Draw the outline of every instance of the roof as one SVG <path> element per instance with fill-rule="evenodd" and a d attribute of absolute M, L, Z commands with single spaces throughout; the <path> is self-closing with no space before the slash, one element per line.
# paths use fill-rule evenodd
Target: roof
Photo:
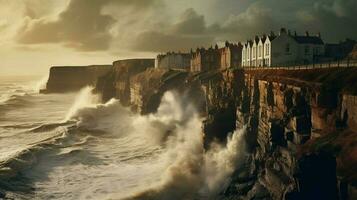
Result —
<path fill-rule="evenodd" d="M 270 35 L 266 37 L 269 38 L 270 41 L 274 40 L 276 37 L 275 35 Z"/>
<path fill-rule="evenodd" d="M 324 43 L 320 37 L 316 36 L 294 36 L 292 37 L 296 40 L 295 41 L 301 44 L 314 44 L 323 45 Z"/>
<path fill-rule="evenodd" d="M 260 38 L 263 44 L 264 42 L 265 44 L 265 42 L 267 38 L 267 37 L 268 36 L 264 35 Z"/>

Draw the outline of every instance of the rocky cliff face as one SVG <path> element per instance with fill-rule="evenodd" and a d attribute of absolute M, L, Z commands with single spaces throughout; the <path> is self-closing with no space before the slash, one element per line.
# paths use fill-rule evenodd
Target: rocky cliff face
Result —
<path fill-rule="evenodd" d="M 140 73 L 145 71 L 146 69 L 153 68 L 155 64 L 155 59 L 129 59 L 127 60 L 120 60 L 114 62 L 111 71 L 104 76 L 99 79 L 96 88 L 98 92 L 102 93 L 103 100 L 106 101 L 112 98 L 116 98 L 120 100 L 123 105 L 128 106 L 130 105 L 130 79 L 136 75 Z"/>
<path fill-rule="evenodd" d="M 163 93 L 168 90 L 175 90 L 187 98 L 187 102 L 193 102 L 201 114 L 206 119 L 203 124 L 203 132 L 205 136 L 205 147 L 209 148 L 212 141 L 224 143 L 228 134 L 236 129 L 247 127 L 247 158 L 240 168 L 235 171 L 226 190 L 221 193 L 221 199 L 284 199 L 288 200 L 303 199 L 357 199 L 357 176 L 354 169 L 357 164 L 357 139 L 355 131 L 357 127 L 357 75 L 357 69 L 349 68 L 338 69 L 282 70 L 266 70 L 246 71 L 241 69 L 218 71 L 211 71 L 192 74 L 182 71 L 163 69 L 153 69 L 154 59 L 137 59 L 131 60 L 116 61 L 110 71 L 100 78 L 95 90 L 103 94 L 103 100 L 114 98 L 120 99 L 123 105 L 128 106 L 144 115 L 156 111 Z"/>
<path fill-rule="evenodd" d="M 130 81 L 130 103 L 133 110 L 142 114 L 152 113 L 156 111 L 160 103 L 161 99 L 163 95 L 166 91 L 171 90 L 182 91 L 185 84 L 183 84 L 186 79 L 188 73 L 183 71 L 179 71 L 166 69 L 147 69 L 146 71 L 139 74 L 133 77 Z"/>
<path fill-rule="evenodd" d="M 237 170 L 232 179 L 230 187 L 221 195 L 228 199 L 356 199 L 356 180 L 352 172 L 357 160 L 355 156 L 356 147 L 355 120 L 353 116 L 355 112 L 355 96 L 344 94 L 346 87 L 337 87 L 330 85 L 328 80 L 318 81 L 312 81 L 290 78 L 281 71 L 279 76 L 267 75 L 265 71 L 253 72 L 238 71 L 223 72 L 221 79 L 210 79 L 205 87 L 209 88 L 206 92 L 210 108 L 214 112 L 209 112 L 206 127 L 222 126 L 225 122 L 227 128 L 221 128 L 220 135 L 215 134 L 215 129 L 205 129 L 205 134 L 221 139 L 235 127 L 241 128 L 246 124 L 248 131 L 247 139 L 249 156 L 243 168 Z M 235 117 L 230 111 L 236 111 Z M 330 71 L 328 75 L 334 75 Z"/>
<path fill-rule="evenodd" d="M 58 93 L 74 91 L 78 90 L 87 85 L 95 86 L 97 82 L 98 78 L 104 75 L 110 71 L 111 65 L 95 65 L 91 66 L 71 66 L 51 67 L 48 81 L 45 89 L 40 92 L 47 93 Z"/>

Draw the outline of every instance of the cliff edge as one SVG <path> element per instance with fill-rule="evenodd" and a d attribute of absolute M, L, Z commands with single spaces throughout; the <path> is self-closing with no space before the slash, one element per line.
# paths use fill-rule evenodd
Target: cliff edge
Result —
<path fill-rule="evenodd" d="M 93 65 L 91 66 L 55 66 L 50 68 L 49 78 L 47 82 L 46 89 L 39 92 L 44 93 L 61 93 L 75 91 L 80 89 L 86 86 L 95 86 L 97 82 L 98 78 L 104 75 L 110 71 L 112 66 L 110 65 Z"/>

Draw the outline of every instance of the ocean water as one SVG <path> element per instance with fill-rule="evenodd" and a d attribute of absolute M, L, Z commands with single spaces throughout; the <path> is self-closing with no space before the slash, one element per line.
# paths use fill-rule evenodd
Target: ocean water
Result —
<path fill-rule="evenodd" d="M 245 157 L 244 130 L 238 130 L 231 134 L 226 145 L 217 145 L 207 152 L 203 148 L 202 119 L 198 115 L 194 107 L 181 96 L 172 91 L 165 93 L 157 113 L 145 116 L 140 116 L 121 106 L 119 100 L 113 99 L 105 103 L 99 103 L 100 97 L 91 93 L 92 88 L 87 87 L 76 93 L 58 94 L 39 94 L 38 90 L 45 85 L 46 79 L 16 77 L 1 77 L 0 82 L 0 192 L 10 199 L 59 199 L 68 200 L 91 199 L 95 200 L 108 199 L 158 199 L 162 200 L 183 199 L 215 199 L 229 182 L 229 177 Z"/>

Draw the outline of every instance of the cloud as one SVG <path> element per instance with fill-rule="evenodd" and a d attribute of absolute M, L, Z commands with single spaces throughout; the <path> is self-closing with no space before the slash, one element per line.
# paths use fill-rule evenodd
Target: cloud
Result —
<path fill-rule="evenodd" d="M 101 13 L 101 8 L 109 1 L 105 0 L 93 0 L 89 1 L 85 0 L 71 0 L 66 10 L 61 13 L 60 14 L 57 20 L 49 20 L 45 18 L 37 19 L 27 19 L 19 31 L 18 42 L 24 44 L 53 43 L 62 43 L 69 47 L 84 51 L 88 51 L 105 50 L 109 48 L 112 37 L 108 31 L 115 21 L 113 17 Z"/>
<path fill-rule="evenodd" d="M 224 38 L 232 40 L 243 41 L 249 38 L 251 38 L 258 34 L 262 34 L 265 32 L 270 32 L 271 30 L 275 30 L 279 28 L 279 26 L 276 20 L 273 16 L 273 11 L 271 8 L 263 6 L 260 4 L 254 4 L 245 11 L 237 15 L 231 15 L 227 21 L 222 25 L 220 34 L 221 34 L 222 39 Z"/>
<path fill-rule="evenodd" d="M 143 31 L 132 37 L 132 41 L 129 45 L 129 48 L 136 51 L 163 52 L 168 51 L 186 51 L 192 48 L 211 45 L 214 41 L 214 37 L 211 33 L 215 26 L 207 26 L 203 15 L 199 15 L 194 9 L 190 8 L 185 11 L 179 16 L 177 22 L 169 23 L 163 28 L 159 30 L 161 31 L 155 30 Z"/>
<path fill-rule="evenodd" d="M 341 40 L 347 37 L 350 38 L 357 39 L 357 19 L 355 15 L 356 12 L 355 9 L 357 6 L 357 1 L 353 0 L 328 0 L 324 1 L 320 0 L 315 2 L 311 9 L 307 9 L 301 12 L 311 17 L 307 19 L 301 19 L 300 24 L 313 30 L 321 32 L 323 37 L 329 41 L 336 41 Z"/>
<path fill-rule="evenodd" d="M 4 30 L 5 30 L 5 27 L 6 29 L 9 25 L 7 21 L 5 20 L 0 20 L 0 32 Z"/>
<path fill-rule="evenodd" d="M 172 34 L 167 34 L 154 31 L 149 32 L 145 32 L 141 33 L 135 38 L 135 42 L 129 47 L 133 50 L 140 51 L 155 52 L 178 51 L 186 51 L 191 48 L 196 47 L 206 46 L 212 44 L 214 38 L 209 36 L 188 36 Z"/>
<path fill-rule="evenodd" d="M 283 27 L 301 32 L 308 30 L 312 32 L 321 32 L 325 40 L 334 42 L 346 38 L 344 37 L 356 38 L 357 32 L 357 19 L 354 15 L 357 1 L 353 0 L 318 0 L 314 1 L 306 0 L 255 0 L 251 1 L 243 0 L 228 0 L 224 3 L 217 0 L 200 0 L 194 1 L 184 0 L 177 2 L 162 0 L 67 0 L 68 4 L 56 17 L 47 17 L 49 13 L 47 7 L 53 7 L 57 1 L 50 0 L 49 3 L 37 3 L 40 1 L 27 1 L 25 12 L 26 19 L 18 32 L 17 39 L 18 43 L 25 44 L 59 43 L 66 47 L 82 51 L 92 51 L 107 50 L 113 52 L 160 52 L 172 50 L 186 50 L 200 46 L 206 46 L 226 40 L 241 41 L 251 38 L 258 34 L 268 33 L 272 30 L 276 31 Z"/>
<path fill-rule="evenodd" d="M 189 9 L 187 9 L 181 16 L 179 22 L 173 25 L 171 32 L 179 34 L 185 34 L 190 35 L 201 34 L 205 32 L 206 26 L 205 19 L 203 15 L 198 15 L 196 11 L 192 8 Z"/>

